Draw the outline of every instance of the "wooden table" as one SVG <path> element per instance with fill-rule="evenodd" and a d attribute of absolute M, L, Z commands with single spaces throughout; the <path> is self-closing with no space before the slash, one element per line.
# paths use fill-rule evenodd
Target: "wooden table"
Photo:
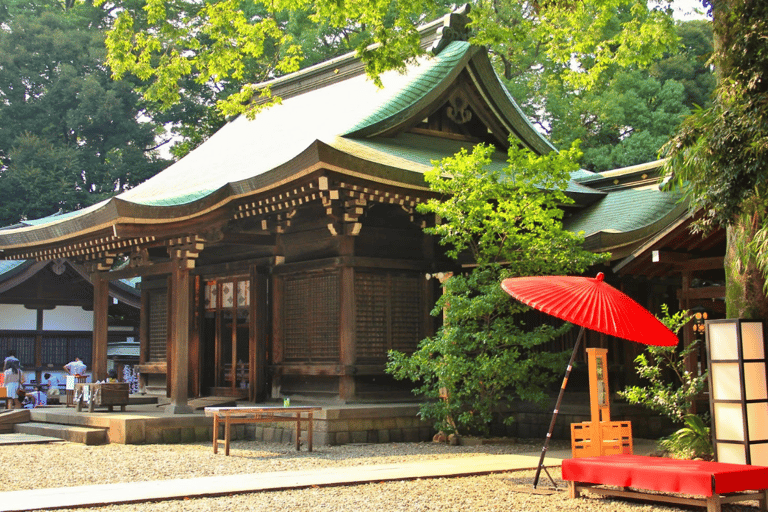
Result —
<path fill-rule="evenodd" d="M 129 400 L 129 387 L 128 383 L 75 383 L 74 397 L 77 412 L 81 412 L 86 388 L 88 389 L 88 411 L 93 412 L 95 406 L 104 407 L 106 406 L 110 412 L 113 411 L 113 407 L 118 404 L 124 412 Z"/>
<path fill-rule="evenodd" d="M 231 434 L 231 426 L 235 424 L 256 423 L 296 422 L 296 450 L 300 450 L 301 423 L 306 421 L 308 436 L 308 451 L 312 452 L 313 412 L 323 409 L 319 407 L 297 406 L 282 407 L 271 406 L 269 407 L 205 407 L 205 415 L 213 418 L 213 452 L 217 454 L 219 439 L 219 424 L 224 421 L 225 429 L 225 455 L 229 455 Z M 301 416 L 306 413 L 306 417 Z"/>

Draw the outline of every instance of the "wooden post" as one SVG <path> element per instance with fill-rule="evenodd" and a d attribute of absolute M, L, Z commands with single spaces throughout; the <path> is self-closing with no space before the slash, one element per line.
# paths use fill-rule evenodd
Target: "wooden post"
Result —
<path fill-rule="evenodd" d="M 355 347 L 356 337 L 356 323 L 354 277 L 354 268 L 346 266 L 341 268 L 340 277 L 340 357 L 343 373 L 339 378 L 339 397 L 343 400 L 353 400 L 356 394 L 355 385 L 355 376 L 348 371 L 356 362 L 356 351 Z"/>
<path fill-rule="evenodd" d="M 109 281 L 101 278 L 100 273 L 94 273 L 91 277 L 94 289 L 93 326 L 92 357 L 91 365 L 92 377 L 92 381 L 104 380 L 107 376 L 107 354 L 108 332 L 109 283 Z"/>
<path fill-rule="evenodd" d="M 34 365 L 36 369 L 35 379 L 38 383 L 41 382 L 42 352 L 42 347 L 44 324 L 43 320 L 44 314 L 43 309 L 37 309 L 36 322 L 36 328 L 34 344 Z"/>
<path fill-rule="evenodd" d="M 149 292 L 145 290 L 141 290 L 141 300 L 140 323 L 139 331 L 140 345 L 140 349 L 139 366 L 143 365 L 147 363 L 149 359 L 149 345 L 150 329 L 149 325 L 150 297 Z M 146 389 L 148 379 L 145 373 L 139 372 L 140 377 L 139 386 L 140 392 L 144 393 Z"/>
<path fill-rule="evenodd" d="M 263 401 L 266 397 L 266 355 L 268 339 L 268 327 L 267 290 L 268 276 L 265 269 L 251 267 L 251 318 L 249 348 L 249 363 L 250 381 L 249 400 L 255 402 Z"/>
<path fill-rule="evenodd" d="M 169 359 L 170 365 L 168 369 L 170 384 L 170 394 L 171 404 L 166 408 L 166 412 L 172 414 L 188 414 L 193 412 L 188 403 L 188 373 L 189 363 L 188 359 L 190 296 L 190 273 L 188 268 L 182 268 L 182 259 L 179 265 L 175 266 L 171 273 L 171 297 L 169 322 L 173 336 L 171 340 L 171 352 Z"/>
<path fill-rule="evenodd" d="M 273 275 L 272 280 L 272 331 L 271 362 L 274 366 L 274 370 L 271 380 L 271 398 L 276 399 L 281 397 L 282 374 L 283 352 L 284 340 L 282 318 L 282 311 L 284 296 L 284 280 L 281 276 Z"/>

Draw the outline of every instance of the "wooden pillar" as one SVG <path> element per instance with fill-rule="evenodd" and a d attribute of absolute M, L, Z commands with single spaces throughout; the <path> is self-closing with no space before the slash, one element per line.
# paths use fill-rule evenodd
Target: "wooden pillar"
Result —
<path fill-rule="evenodd" d="M 149 357 L 149 343 L 150 331 L 149 324 L 150 302 L 150 297 L 149 292 L 145 290 L 141 290 L 141 299 L 140 322 L 139 333 L 140 347 L 139 366 L 147 364 Z M 146 389 L 148 378 L 146 373 L 139 372 L 140 377 L 139 386 L 140 392 L 144 393 Z"/>
<path fill-rule="evenodd" d="M 95 273 L 92 277 L 94 293 L 93 324 L 92 359 L 91 363 L 92 381 L 104 380 L 107 376 L 107 354 L 108 332 L 109 283 L 109 281 L 101 278 L 99 274 Z"/>
<path fill-rule="evenodd" d="M 691 301 L 689 297 L 690 293 L 690 286 L 692 278 L 692 272 L 687 270 L 682 272 L 682 279 L 681 284 L 682 286 L 680 302 L 679 306 L 681 310 L 687 310 L 691 308 Z M 698 361 L 697 352 L 694 351 L 686 357 L 685 364 L 685 370 L 690 372 L 694 375 L 697 375 L 697 371 Z M 686 349 L 690 344 L 694 342 L 694 338 L 691 321 L 682 328 L 683 336 L 683 345 Z"/>
<path fill-rule="evenodd" d="M 44 324 L 43 320 L 44 316 L 44 312 L 43 309 L 37 309 L 36 322 L 36 330 L 34 344 L 34 365 L 36 369 L 35 376 L 36 381 L 40 384 L 42 375 L 41 369 L 42 365 L 42 347 Z"/>
<path fill-rule="evenodd" d="M 282 309 L 284 300 L 284 281 L 280 276 L 274 275 L 272 279 L 272 333 L 271 360 L 274 370 L 271 377 L 271 398 L 276 399 L 281 397 L 282 391 L 282 367 L 284 350 L 283 319 Z"/>
<path fill-rule="evenodd" d="M 344 370 L 339 378 L 339 397 L 343 400 L 351 400 L 355 398 L 355 380 L 353 369 L 356 362 L 356 322 L 354 276 L 354 268 L 345 266 L 341 268 L 340 305 L 340 357 L 341 365 Z"/>
<path fill-rule="evenodd" d="M 200 380 L 201 370 L 201 346 L 200 331 L 202 327 L 202 319 L 204 311 L 204 305 L 201 300 L 203 289 L 201 276 L 195 276 L 191 278 L 190 296 L 189 300 L 190 308 L 190 318 L 189 359 L 189 375 L 188 396 L 201 396 L 201 384 Z"/>
<path fill-rule="evenodd" d="M 268 325 L 267 292 L 268 276 L 265 269 L 260 269 L 253 266 L 250 274 L 251 282 L 251 292 L 250 297 L 251 303 L 250 316 L 251 320 L 249 346 L 249 380 L 250 384 L 249 395 L 249 401 L 260 402 L 266 400 L 266 357 L 268 338 Z"/>
<path fill-rule="evenodd" d="M 174 266 L 170 276 L 171 300 L 169 307 L 169 329 L 173 334 L 170 342 L 171 352 L 168 356 L 169 363 L 168 376 L 170 383 L 170 394 L 171 404 L 165 409 L 168 414 L 188 414 L 193 412 L 188 403 L 189 348 L 190 288 L 190 274 L 189 269 L 180 264 Z"/>

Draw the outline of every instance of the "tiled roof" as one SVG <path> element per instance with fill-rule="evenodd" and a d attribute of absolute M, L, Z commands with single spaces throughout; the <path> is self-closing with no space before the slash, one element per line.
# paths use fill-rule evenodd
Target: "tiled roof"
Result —
<path fill-rule="evenodd" d="M 2 276 L 9 272 L 14 270 L 21 265 L 25 263 L 25 260 L 0 260 L 0 276 Z"/>
<path fill-rule="evenodd" d="M 435 57 L 431 59 L 418 68 L 411 76 L 410 80 L 386 101 L 382 103 L 343 134 L 349 135 L 398 115 L 416 103 L 434 89 L 455 70 L 471 49 L 469 42 L 457 41 L 451 43 Z"/>
<path fill-rule="evenodd" d="M 680 196 L 672 193 L 649 189 L 643 190 L 635 190 L 629 189 L 610 193 L 603 199 L 597 203 L 575 213 L 564 221 L 565 228 L 575 232 L 584 231 L 587 237 L 599 232 L 614 233 L 626 233 L 640 229 L 650 225 L 669 215 L 673 211 L 686 206 L 680 202 Z"/>

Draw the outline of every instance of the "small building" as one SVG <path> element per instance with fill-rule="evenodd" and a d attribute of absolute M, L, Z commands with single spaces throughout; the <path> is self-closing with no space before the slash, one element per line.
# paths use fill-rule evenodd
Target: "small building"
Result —
<path fill-rule="evenodd" d="M 4 357 L 10 351 L 14 351 L 21 362 L 28 382 L 34 380 L 40 382 L 45 373 L 64 375 L 63 366 L 78 356 L 91 368 L 92 364 L 93 316 L 94 297 L 92 284 L 82 266 L 66 259 L 52 261 L 13 260 L 0 260 L 0 353 Z M 125 343 L 128 338 L 138 338 L 140 295 L 133 281 L 118 280 L 110 283 L 108 313 L 109 317 L 108 344 Z M 111 360 L 121 365 L 138 363 L 138 358 L 123 358 Z"/>

